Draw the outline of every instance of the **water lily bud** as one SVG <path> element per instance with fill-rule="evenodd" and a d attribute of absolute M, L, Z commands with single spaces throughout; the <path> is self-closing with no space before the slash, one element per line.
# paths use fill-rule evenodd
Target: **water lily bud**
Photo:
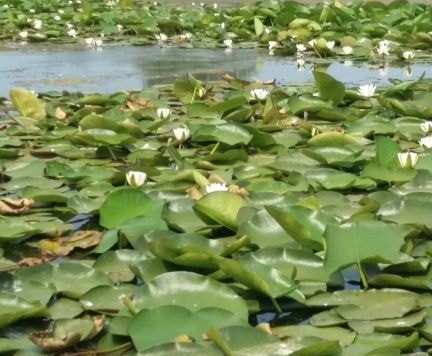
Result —
<path fill-rule="evenodd" d="M 42 21 L 39 19 L 37 19 L 33 21 L 33 25 L 34 29 L 39 30 L 42 28 Z"/>
<path fill-rule="evenodd" d="M 187 140 L 190 134 L 190 132 L 188 128 L 184 127 L 180 127 L 173 130 L 173 134 L 176 139 L 180 144 Z"/>
<path fill-rule="evenodd" d="M 376 89 L 376 85 L 369 83 L 370 84 L 361 85 L 358 90 L 358 94 L 365 97 L 372 97 L 375 93 Z"/>
<path fill-rule="evenodd" d="M 331 50 L 333 49 L 335 45 L 335 41 L 327 41 L 326 43 L 326 47 L 330 50 Z"/>
<path fill-rule="evenodd" d="M 145 183 L 147 176 L 147 174 L 143 172 L 137 171 L 129 171 L 126 173 L 126 177 L 127 183 L 131 186 L 135 187 L 139 187 L 141 186 Z"/>
<path fill-rule="evenodd" d="M 268 44 L 268 48 L 270 52 L 272 50 L 277 46 L 278 42 L 276 41 L 269 41 Z"/>
<path fill-rule="evenodd" d="M 68 35 L 74 38 L 77 36 L 78 32 L 74 29 L 73 28 L 67 31 L 67 33 Z"/>
<path fill-rule="evenodd" d="M 428 133 L 432 132 L 432 121 L 427 121 L 423 122 L 420 126 L 421 130 L 426 133 Z"/>
<path fill-rule="evenodd" d="M 171 114 L 171 110 L 168 108 L 158 108 L 156 111 L 157 115 L 159 119 L 167 119 Z"/>
<path fill-rule="evenodd" d="M 228 191 L 228 187 L 226 184 L 222 183 L 210 183 L 205 186 L 205 190 L 206 194 L 212 193 L 213 192 L 224 191 Z"/>
<path fill-rule="evenodd" d="M 252 89 L 250 92 L 251 97 L 256 100 L 262 101 L 263 100 L 268 96 L 269 92 L 268 90 L 264 89 L 256 88 L 258 89 Z"/>
<path fill-rule="evenodd" d="M 342 49 L 344 55 L 349 55 L 353 53 L 353 48 L 350 46 L 343 46 Z"/>
<path fill-rule="evenodd" d="M 155 35 L 156 39 L 160 42 L 162 42 L 162 43 L 167 41 L 168 37 L 166 34 L 162 33 Z"/>
<path fill-rule="evenodd" d="M 411 168 L 415 167 L 416 163 L 417 163 L 419 156 L 417 153 L 413 152 L 400 152 L 399 154 L 398 152 L 398 157 L 399 163 L 402 168 Z"/>
<path fill-rule="evenodd" d="M 414 58 L 415 57 L 415 53 L 412 51 L 404 51 L 402 54 L 402 55 L 405 60 L 410 60 Z"/>
<path fill-rule="evenodd" d="M 23 39 L 26 39 L 28 36 L 28 31 L 27 31 L 23 30 L 25 31 L 20 31 L 18 35 Z"/>
<path fill-rule="evenodd" d="M 304 52 L 308 49 L 307 48 L 304 44 L 296 44 L 296 48 L 297 52 L 303 53 Z"/>
<path fill-rule="evenodd" d="M 419 140 L 419 144 L 423 147 L 428 148 L 432 148 L 432 136 L 429 136 L 425 137 Z"/>

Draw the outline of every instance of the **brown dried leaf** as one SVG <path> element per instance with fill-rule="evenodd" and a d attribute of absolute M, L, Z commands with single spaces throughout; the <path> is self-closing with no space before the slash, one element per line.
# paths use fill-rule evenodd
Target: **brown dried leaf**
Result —
<path fill-rule="evenodd" d="M 11 214 L 13 215 L 22 213 L 27 212 L 30 208 L 30 207 L 34 202 L 34 200 L 25 198 L 19 199 L 4 198 L 0 198 L 0 214 L 7 215 L 7 214 Z"/>
<path fill-rule="evenodd" d="M 250 196 L 249 195 L 249 191 L 244 188 L 237 185 L 229 185 L 228 189 L 230 193 L 231 192 L 240 195 L 244 197 Z"/>
<path fill-rule="evenodd" d="M 220 177 L 219 176 L 212 173 L 209 177 L 208 180 L 211 183 L 217 183 L 226 184 L 226 182 Z"/>
<path fill-rule="evenodd" d="M 272 334 L 272 331 L 269 323 L 259 323 L 256 327 L 264 331 L 269 334 Z"/>
<path fill-rule="evenodd" d="M 28 267 L 41 264 L 46 263 L 55 258 L 55 257 L 51 255 L 51 256 L 43 254 L 39 257 L 26 257 L 20 258 L 22 259 L 18 261 L 18 265 L 25 267 Z"/>
<path fill-rule="evenodd" d="M 88 340 L 93 338 L 104 328 L 105 324 L 105 315 L 101 314 L 103 315 L 97 315 L 92 317 L 93 324 L 93 328 L 92 332 L 88 335 L 86 336 L 84 340 Z"/>
<path fill-rule="evenodd" d="M 141 109 L 149 106 L 150 102 L 151 101 L 147 99 L 139 96 L 137 95 L 131 95 L 128 99 L 127 103 L 126 104 L 127 108 L 132 111 L 137 111 Z"/>
<path fill-rule="evenodd" d="M 45 351 L 55 351 L 70 347 L 80 341 L 81 337 L 78 333 L 69 333 L 61 338 L 56 338 L 52 337 L 50 332 L 44 331 L 40 332 L 36 331 L 37 332 L 31 332 L 28 336 L 30 340 L 41 348 Z"/>
<path fill-rule="evenodd" d="M 85 230 L 83 231 L 79 231 L 72 236 L 60 237 L 52 239 L 43 239 L 38 242 L 39 248 L 52 255 L 61 256 L 67 256 L 73 249 L 78 248 L 87 248 L 92 247 L 99 244 L 101 239 L 101 232 L 94 230 Z"/>
<path fill-rule="evenodd" d="M 195 200 L 199 200 L 203 195 L 200 190 L 195 187 L 191 187 L 187 189 L 186 192 L 191 199 Z"/>

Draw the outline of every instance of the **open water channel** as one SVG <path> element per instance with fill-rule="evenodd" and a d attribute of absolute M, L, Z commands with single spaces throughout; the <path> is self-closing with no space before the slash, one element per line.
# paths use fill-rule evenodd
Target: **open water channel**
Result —
<path fill-rule="evenodd" d="M 124 89 L 137 90 L 154 85 L 170 83 L 176 78 L 185 76 L 187 72 L 204 81 L 220 80 L 225 73 L 247 80 L 267 80 L 275 78 L 277 83 L 282 84 L 307 82 L 312 80 L 311 64 L 306 63 L 304 68 L 298 68 L 294 58 L 290 57 L 269 56 L 266 49 L 234 49 L 228 54 L 223 48 L 213 49 L 195 49 L 126 46 L 103 47 L 99 49 L 76 47 L 48 47 L 28 45 L 20 47 L 12 47 L 0 50 L 0 96 L 7 96 L 10 88 L 20 86 L 37 91 L 60 90 L 109 93 Z M 415 79 L 425 72 L 427 77 L 432 76 L 432 67 L 428 64 L 416 64 L 409 67 L 389 67 L 370 66 L 366 63 L 352 63 L 348 61 L 334 61 L 329 65 L 328 73 L 340 81 L 356 86 L 370 82 L 377 84 L 385 84 L 389 78 L 408 79 L 409 75 Z"/>

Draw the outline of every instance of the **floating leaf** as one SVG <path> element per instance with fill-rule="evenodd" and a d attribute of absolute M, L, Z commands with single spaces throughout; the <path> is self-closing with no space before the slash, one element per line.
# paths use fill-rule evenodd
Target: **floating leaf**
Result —
<path fill-rule="evenodd" d="M 162 203 L 151 198 L 143 192 L 137 189 L 130 187 L 125 187 L 111 193 L 106 199 L 100 209 L 100 224 L 105 227 L 110 228 L 116 227 L 127 221 L 137 217 L 149 215 L 155 218 L 161 214 L 162 208 Z M 121 208 L 123 207 L 127 207 L 127 209 Z"/>
<path fill-rule="evenodd" d="M 325 234 L 326 248 L 325 261 L 324 265 L 326 270 L 329 274 L 353 264 L 364 262 L 381 262 L 388 263 L 395 262 L 396 258 L 404 240 L 400 230 L 394 226 L 378 221 L 360 221 L 339 226 L 329 225 L 326 229 Z"/>
<path fill-rule="evenodd" d="M 24 88 L 12 88 L 9 94 L 13 104 L 20 114 L 38 120 L 46 118 L 46 112 L 44 106 L 40 100 L 33 93 L 28 90 Z"/>

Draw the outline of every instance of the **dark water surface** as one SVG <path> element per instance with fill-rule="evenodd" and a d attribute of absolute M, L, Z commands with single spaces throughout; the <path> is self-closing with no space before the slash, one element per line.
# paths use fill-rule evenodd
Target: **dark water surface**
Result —
<path fill-rule="evenodd" d="M 234 49 L 229 54 L 223 49 L 193 49 L 125 46 L 107 47 L 97 50 L 90 48 L 54 47 L 46 48 L 26 45 L 21 48 L 11 48 L 0 52 L 0 96 L 7 96 L 10 87 L 20 86 L 37 91 L 58 90 L 110 93 L 124 89 L 133 90 L 160 84 L 172 83 L 175 78 L 183 77 L 188 72 L 205 81 L 220 80 L 225 73 L 247 80 L 267 80 L 275 78 L 278 84 L 298 83 L 307 82 L 313 79 L 310 69 L 312 65 L 308 63 L 302 71 L 298 69 L 293 57 L 285 57 L 269 56 L 265 49 Z M 338 79 L 353 86 L 370 82 L 377 84 L 385 84 L 388 78 L 408 79 L 408 69 L 401 67 L 372 68 L 363 63 L 351 64 L 342 61 L 329 64 L 328 73 Z M 411 65 L 410 76 L 416 78 L 426 71 L 426 77 L 432 76 L 432 66 L 427 64 Z"/>

